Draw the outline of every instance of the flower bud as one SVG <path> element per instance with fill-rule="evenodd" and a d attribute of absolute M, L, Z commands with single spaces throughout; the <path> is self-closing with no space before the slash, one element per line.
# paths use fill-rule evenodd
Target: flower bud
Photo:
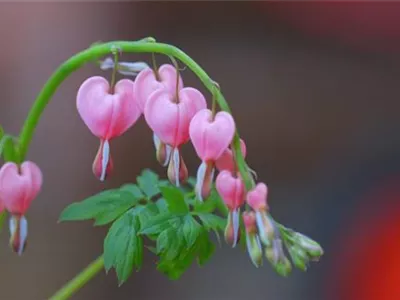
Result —
<path fill-rule="evenodd" d="M 100 67 L 101 70 L 106 70 L 113 69 L 116 67 L 118 72 L 123 75 L 128 76 L 135 76 L 139 74 L 142 70 L 149 68 L 148 64 L 144 62 L 118 62 L 116 66 L 115 63 L 111 57 L 107 57 L 104 61 L 101 62 Z"/>
<path fill-rule="evenodd" d="M 288 246 L 288 251 L 291 257 L 293 264 L 299 269 L 306 272 L 309 259 L 307 254 L 302 248 L 294 246 L 290 246 L 289 248 Z"/>
<path fill-rule="evenodd" d="M 274 267 L 276 272 L 280 275 L 285 277 L 289 276 L 292 271 L 292 266 L 289 260 L 285 257 L 283 260 L 278 262 Z"/>
<path fill-rule="evenodd" d="M 300 233 L 296 232 L 293 236 L 295 241 L 298 245 L 304 249 L 304 250 L 312 260 L 317 261 L 318 261 L 323 254 L 324 252 L 322 248 L 317 242 L 306 236 Z"/>
<path fill-rule="evenodd" d="M 292 269 L 292 266 L 290 262 L 286 256 L 283 250 L 282 242 L 280 238 L 276 238 L 272 241 L 271 246 L 265 248 L 265 254 L 267 258 L 270 262 L 274 268 L 276 272 L 282 276 L 287 276 L 291 273 Z"/>

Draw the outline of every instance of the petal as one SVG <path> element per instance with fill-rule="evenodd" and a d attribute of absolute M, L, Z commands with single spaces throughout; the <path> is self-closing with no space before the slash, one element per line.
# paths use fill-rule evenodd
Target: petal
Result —
<path fill-rule="evenodd" d="M 267 202 L 268 190 L 268 186 L 263 183 L 258 183 L 255 188 L 254 188 L 250 191 L 247 194 L 247 198 L 246 200 L 248 205 L 253 209 L 257 211 L 262 210 L 267 210 L 268 208 Z"/>
<path fill-rule="evenodd" d="M 114 94 L 110 94 L 110 87 L 108 82 L 104 77 L 96 76 L 88 79 L 83 83 L 79 89 L 77 96 L 77 109 L 82 119 L 94 135 L 102 139 L 109 139 L 121 135 L 130 127 L 135 123 L 140 116 L 141 112 L 133 96 L 133 89 L 134 85 L 133 81 L 126 79 L 117 82 L 114 89 Z"/>
<path fill-rule="evenodd" d="M 203 201 L 208 197 L 211 191 L 212 184 L 214 176 L 214 172 L 215 170 L 213 164 L 211 163 L 202 162 L 198 169 L 197 174 L 196 184 L 195 188 L 196 196 L 198 200 Z"/>
<path fill-rule="evenodd" d="M 238 241 L 239 230 L 240 220 L 240 210 L 238 209 L 232 211 L 232 215 L 233 231 L 234 237 L 232 246 L 233 248 L 237 246 L 236 245 Z"/>
<path fill-rule="evenodd" d="M 172 149 L 171 146 L 167 145 L 160 140 L 155 133 L 154 135 L 153 133 L 153 142 L 156 149 L 156 156 L 157 160 L 161 165 L 165 167 L 168 165 L 171 154 Z"/>
<path fill-rule="evenodd" d="M 155 91 L 159 89 L 166 89 L 173 96 L 175 96 L 176 90 L 176 78 L 177 74 L 176 70 L 174 66 L 168 64 L 164 64 L 158 69 L 158 73 L 160 80 L 159 82 L 155 76 L 154 71 L 150 68 L 145 69 L 139 73 L 135 80 L 134 95 L 138 102 L 140 108 L 143 113 L 148 99 L 151 94 Z M 179 90 L 183 88 L 183 83 L 181 77 L 179 77 Z"/>
<path fill-rule="evenodd" d="M 218 174 L 216 181 L 216 188 L 219 194 L 227 206 L 230 210 L 234 210 L 239 207 L 243 205 L 245 200 L 245 194 L 244 196 L 245 190 L 244 185 L 242 181 L 239 177 L 235 177 L 228 171 L 223 171 Z"/>
<path fill-rule="evenodd" d="M 144 112 L 145 118 L 149 126 L 160 139 L 161 141 L 174 147 L 178 147 L 189 140 L 189 125 L 191 120 L 198 110 L 200 108 L 206 105 L 204 97 L 197 90 L 190 88 L 184 88 L 179 93 L 180 102 L 176 104 L 174 96 L 165 89 L 159 89 L 151 94 L 146 103 Z"/>
<path fill-rule="evenodd" d="M 112 173 L 113 169 L 113 163 L 112 158 L 110 154 L 110 150 L 109 141 L 105 140 L 101 140 L 100 145 L 92 166 L 92 170 L 95 176 L 101 181 L 105 181 L 110 174 Z"/>
<path fill-rule="evenodd" d="M 177 73 L 176 69 L 173 65 L 169 64 L 164 64 L 158 69 L 158 73 L 161 81 L 162 83 L 165 87 L 171 94 L 175 95 L 176 91 Z M 183 87 L 183 82 L 181 76 L 179 76 L 178 86 L 178 90 L 181 90 Z"/>
<path fill-rule="evenodd" d="M 205 161 L 212 160 L 214 161 L 218 159 L 229 146 L 233 138 L 235 131 L 235 124 L 231 115 L 225 112 L 218 112 L 215 116 L 213 121 L 212 116 L 212 112 L 207 109 L 203 109 L 194 116 L 190 124 L 189 133 L 194 147 L 199 157 Z"/>
<path fill-rule="evenodd" d="M 155 91 L 159 89 L 163 89 L 163 84 L 157 81 L 154 72 L 150 67 L 141 71 L 138 75 L 135 80 L 134 89 L 134 97 L 138 100 L 138 105 L 141 111 L 144 112 L 145 105 L 150 95 Z"/>
<path fill-rule="evenodd" d="M 23 216 L 12 216 L 10 219 L 9 223 L 10 237 L 10 246 L 12 247 L 13 251 L 17 253 L 18 255 L 22 255 L 26 247 L 27 238 L 28 234 L 28 224 L 26 218 Z"/>
<path fill-rule="evenodd" d="M 230 148 L 227 148 L 223 153 L 215 162 L 216 166 L 216 167 L 219 171 L 226 170 L 230 171 L 230 172 L 234 173 L 235 169 L 237 169 L 235 166 L 235 162 L 233 152 Z M 240 143 L 242 152 L 244 157 L 246 157 L 246 146 L 243 140 L 241 138 Z"/>
<path fill-rule="evenodd" d="M 24 214 L 28 208 L 32 200 L 36 197 L 40 190 L 42 183 L 42 174 L 38 166 L 31 162 L 24 162 L 21 166 L 21 174 L 17 165 L 11 162 L 4 164 L 0 171 L 0 196 L 6 209 L 12 213 L 19 214 Z"/>

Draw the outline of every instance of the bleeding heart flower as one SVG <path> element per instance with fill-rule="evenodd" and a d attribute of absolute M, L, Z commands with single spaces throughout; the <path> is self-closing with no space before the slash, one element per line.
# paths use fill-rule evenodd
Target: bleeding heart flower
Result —
<path fill-rule="evenodd" d="M 228 148 L 222 153 L 222 155 L 215 161 L 215 165 L 216 167 L 219 171 L 226 170 L 227 170 L 233 173 L 237 170 L 236 164 L 233 153 L 232 149 Z M 244 157 L 246 157 L 246 147 L 245 142 L 241 139 L 240 140 L 241 151 L 242 151 Z"/>
<path fill-rule="evenodd" d="M 42 174 L 40 168 L 35 163 L 27 161 L 23 163 L 20 167 L 14 163 L 10 162 L 4 164 L 0 170 L 0 199 L 5 208 L 11 213 L 10 226 L 10 235 L 11 233 L 10 243 L 14 251 L 21 255 L 25 248 L 27 237 L 27 222 L 24 215 L 28 209 L 33 199 L 35 199 L 41 189 L 42 183 Z"/>
<path fill-rule="evenodd" d="M 216 188 L 219 194 L 229 210 L 229 216 L 227 226 L 225 232 L 225 237 L 226 241 L 234 247 L 236 246 L 238 239 L 239 228 L 240 208 L 245 202 L 245 188 L 243 183 L 240 177 L 236 177 L 232 175 L 229 171 L 223 171 L 216 177 Z"/>
<path fill-rule="evenodd" d="M 183 87 L 183 82 L 177 71 L 174 66 L 168 64 L 164 64 L 157 70 L 157 77 L 155 73 L 151 68 L 147 68 L 141 71 L 138 75 L 135 80 L 134 89 L 134 97 L 137 99 L 140 109 L 144 112 L 146 102 L 151 94 L 155 91 L 159 89 L 166 89 L 171 95 L 175 95 L 177 90 L 180 91 Z M 179 76 L 178 83 L 178 89 L 176 88 L 177 80 L 177 76 Z"/>
<path fill-rule="evenodd" d="M 263 183 L 258 183 L 255 188 L 248 192 L 246 201 L 249 206 L 255 211 L 256 215 L 256 219 L 259 233 L 262 243 L 266 246 L 271 246 L 271 243 L 276 237 L 279 233 L 273 221 L 268 213 L 268 209 L 267 198 L 268 190 L 267 186 Z"/>
<path fill-rule="evenodd" d="M 93 164 L 93 169 L 97 177 L 103 182 L 112 168 L 109 141 L 113 138 L 118 137 L 124 133 L 137 121 L 141 114 L 141 112 L 133 95 L 134 82 L 130 80 L 126 79 L 118 81 L 112 91 L 108 82 L 105 78 L 98 76 L 87 78 L 80 87 L 77 96 L 77 108 L 80 115 L 84 122 L 93 134 L 100 139 L 100 145 L 99 152 Z"/>
<path fill-rule="evenodd" d="M 197 174 L 196 193 L 199 200 L 203 200 L 209 195 L 211 188 L 213 178 L 215 161 L 217 161 L 228 147 L 232 140 L 235 132 L 235 123 L 231 115 L 225 112 L 219 112 L 213 117 L 212 112 L 207 109 L 203 109 L 196 114 L 191 121 L 189 130 L 192 143 L 198 155 L 202 159 L 202 163 L 199 168 Z"/>
<path fill-rule="evenodd" d="M 160 89 L 164 89 L 171 94 L 171 97 L 175 97 L 177 91 L 181 90 L 183 87 L 183 82 L 174 66 L 168 64 L 164 64 L 156 72 L 149 68 L 142 70 L 136 78 L 134 88 L 134 95 L 142 112 L 144 112 L 145 106 L 148 99 L 153 92 Z M 162 166 L 167 166 L 170 158 L 170 154 L 172 150 L 170 146 L 161 141 L 159 137 L 154 133 L 154 143 L 156 150 L 156 155 L 157 159 Z"/>
<path fill-rule="evenodd" d="M 189 140 L 189 124 L 194 115 L 200 110 L 206 108 L 206 101 L 203 95 L 197 90 L 193 88 L 187 87 L 180 90 L 178 96 L 171 94 L 165 89 L 159 89 L 152 93 L 146 103 L 144 113 L 145 118 L 149 126 L 160 140 L 162 142 L 173 147 L 170 162 L 170 166 L 169 179 L 179 187 L 180 175 L 186 173 L 182 170 L 184 163 L 179 152 L 179 147 Z"/>

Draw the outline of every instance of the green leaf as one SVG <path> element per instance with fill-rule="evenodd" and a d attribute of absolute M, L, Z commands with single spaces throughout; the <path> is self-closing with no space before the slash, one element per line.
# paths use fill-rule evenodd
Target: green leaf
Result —
<path fill-rule="evenodd" d="M 141 190 L 140 189 L 136 184 L 128 183 L 130 184 L 125 184 L 120 187 L 120 190 L 124 191 L 128 191 L 129 192 L 137 199 L 141 199 L 145 197 Z"/>
<path fill-rule="evenodd" d="M 116 271 L 118 279 L 120 285 L 126 281 L 133 271 L 133 268 L 140 269 L 143 257 L 143 241 L 141 237 L 137 235 L 139 228 L 139 222 L 135 210 L 130 210 L 113 223 L 104 241 L 104 264 L 107 271 L 112 267 L 114 267 Z"/>
<path fill-rule="evenodd" d="M 161 187 L 160 189 L 163 196 L 168 205 L 168 209 L 170 212 L 177 213 L 185 213 L 189 212 L 189 209 L 185 201 L 183 192 L 178 188 L 173 186 L 168 186 L 170 187 Z"/>
<path fill-rule="evenodd" d="M 163 179 L 162 181 L 161 179 L 158 183 L 158 186 L 161 187 L 169 186 L 172 184 L 168 181 L 170 180 L 168 180 Z"/>
<path fill-rule="evenodd" d="M 168 246 L 171 241 L 174 237 L 175 235 L 174 231 L 176 230 L 171 227 L 165 230 L 160 233 L 157 239 L 156 246 L 157 254 L 159 254 L 165 250 Z"/>
<path fill-rule="evenodd" d="M 109 190 L 90 197 L 80 202 L 73 203 L 64 209 L 60 217 L 60 221 L 71 221 L 95 219 L 95 225 L 103 225 L 111 222 L 120 216 L 137 203 L 139 199 L 129 192 L 125 190 L 118 190 Z"/>
<path fill-rule="evenodd" d="M 188 248 L 192 247 L 195 243 L 201 231 L 201 225 L 190 215 L 188 215 L 184 217 L 182 230 L 185 241 Z"/>
<path fill-rule="evenodd" d="M 172 233 L 172 237 L 169 242 L 169 244 L 167 248 L 164 252 L 165 258 L 169 260 L 173 260 L 179 255 L 181 251 L 184 246 L 184 242 L 181 230 L 175 231 L 177 230 L 173 230 Z"/>
<path fill-rule="evenodd" d="M 217 231 L 221 231 L 225 230 L 226 224 L 226 219 L 222 218 L 222 217 L 209 213 L 199 213 L 195 215 L 197 215 L 203 223 L 204 227 L 207 231 L 212 230 Z"/>
<path fill-rule="evenodd" d="M 137 177 L 137 182 L 140 188 L 145 194 L 148 198 L 150 198 L 160 193 L 160 191 L 158 187 L 158 175 L 152 171 L 148 169 L 145 169 L 141 174 L 141 175 Z"/>
<path fill-rule="evenodd" d="M 181 252 L 179 256 L 174 260 L 169 260 L 164 257 L 166 256 L 161 256 L 157 268 L 160 272 L 168 276 L 168 278 L 172 280 L 176 280 L 180 278 L 187 269 L 189 268 L 196 256 L 197 250 L 195 246 L 191 248 Z"/>
<path fill-rule="evenodd" d="M 196 212 L 207 213 L 211 213 L 215 210 L 216 206 L 214 199 L 210 198 L 203 202 L 196 199 L 193 205 L 194 207 L 194 211 Z"/>
<path fill-rule="evenodd" d="M 8 211 L 4 210 L 0 213 L 0 232 L 2 231 L 4 224 L 7 218 L 7 212 Z"/>
<path fill-rule="evenodd" d="M 168 205 L 165 199 L 163 198 L 161 198 L 157 200 L 156 203 L 155 203 L 160 212 L 167 212 L 168 210 Z"/>
<path fill-rule="evenodd" d="M 151 218 L 146 219 L 142 224 L 141 222 L 141 228 L 139 233 L 143 235 L 146 234 L 146 235 L 151 234 L 158 234 L 167 229 L 171 227 L 171 222 L 175 222 L 173 221 L 177 219 L 177 216 L 174 214 L 168 213 L 164 213 L 158 215 Z"/>
<path fill-rule="evenodd" d="M 215 251 L 215 246 L 210 240 L 207 232 L 203 231 L 200 235 L 197 241 L 198 256 L 197 259 L 199 266 L 204 266 L 209 260 L 212 256 Z"/>

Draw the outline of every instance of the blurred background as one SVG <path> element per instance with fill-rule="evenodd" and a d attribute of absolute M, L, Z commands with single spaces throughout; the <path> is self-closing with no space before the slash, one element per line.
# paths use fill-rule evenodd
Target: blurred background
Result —
<path fill-rule="evenodd" d="M 311 267 L 307 273 L 296 271 L 287 279 L 277 276 L 267 264 L 256 270 L 245 253 L 223 245 L 205 268 L 192 267 L 177 283 L 170 281 L 155 270 L 154 257 L 147 255 L 143 269 L 119 289 L 114 274 L 100 274 L 72 299 L 112 299 L 237 300 L 242 299 L 267 300 L 400 300 L 399 270 L 400 232 L 400 3 L 373 3 L 175 2 L 136 3 L 0 3 L 1 74 L 0 124 L 11 134 L 17 134 L 37 94 L 54 69 L 68 57 L 97 41 L 135 40 L 148 36 L 178 46 L 194 58 L 220 85 L 231 106 L 242 136 L 247 143 L 249 164 L 270 187 L 270 204 L 274 216 L 281 222 L 320 241 L 326 252 L 321 261 Z M 0 238 L 0 282 L 1 300 L 46 299 L 101 253 L 106 228 L 93 228 L 90 222 L 57 224 L 59 213 L 69 203 L 80 200 L 103 189 L 134 181 L 141 169 L 148 167 L 163 172 L 155 160 L 150 132 L 143 120 L 121 138 L 111 143 L 116 173 L 104 186 L 91 174 L 91 165 L 99 143 L 83 124 L 75 109 L 76 92 L 81 82 L 91 75 L 110 76 L 90 64 L 68 78 L 59 89 L 43 115 L 28 155 L 42 167 L 45 178 L 44 190 L 29 211 L 30 231 L 29 246 L 24 256 L 18 258 L 7 248 L 8 234 L 4 231 Z M 199 162 L 188 144 L 184 150 L 190 173 L 194 175 Z M 204 90 L 190 71 L 182 72 L 186 85 Z M 123 60 L 151 59 L 149 55 L 124 55 Z M 158 62 L 167 61 L 159 56 Z"/>

